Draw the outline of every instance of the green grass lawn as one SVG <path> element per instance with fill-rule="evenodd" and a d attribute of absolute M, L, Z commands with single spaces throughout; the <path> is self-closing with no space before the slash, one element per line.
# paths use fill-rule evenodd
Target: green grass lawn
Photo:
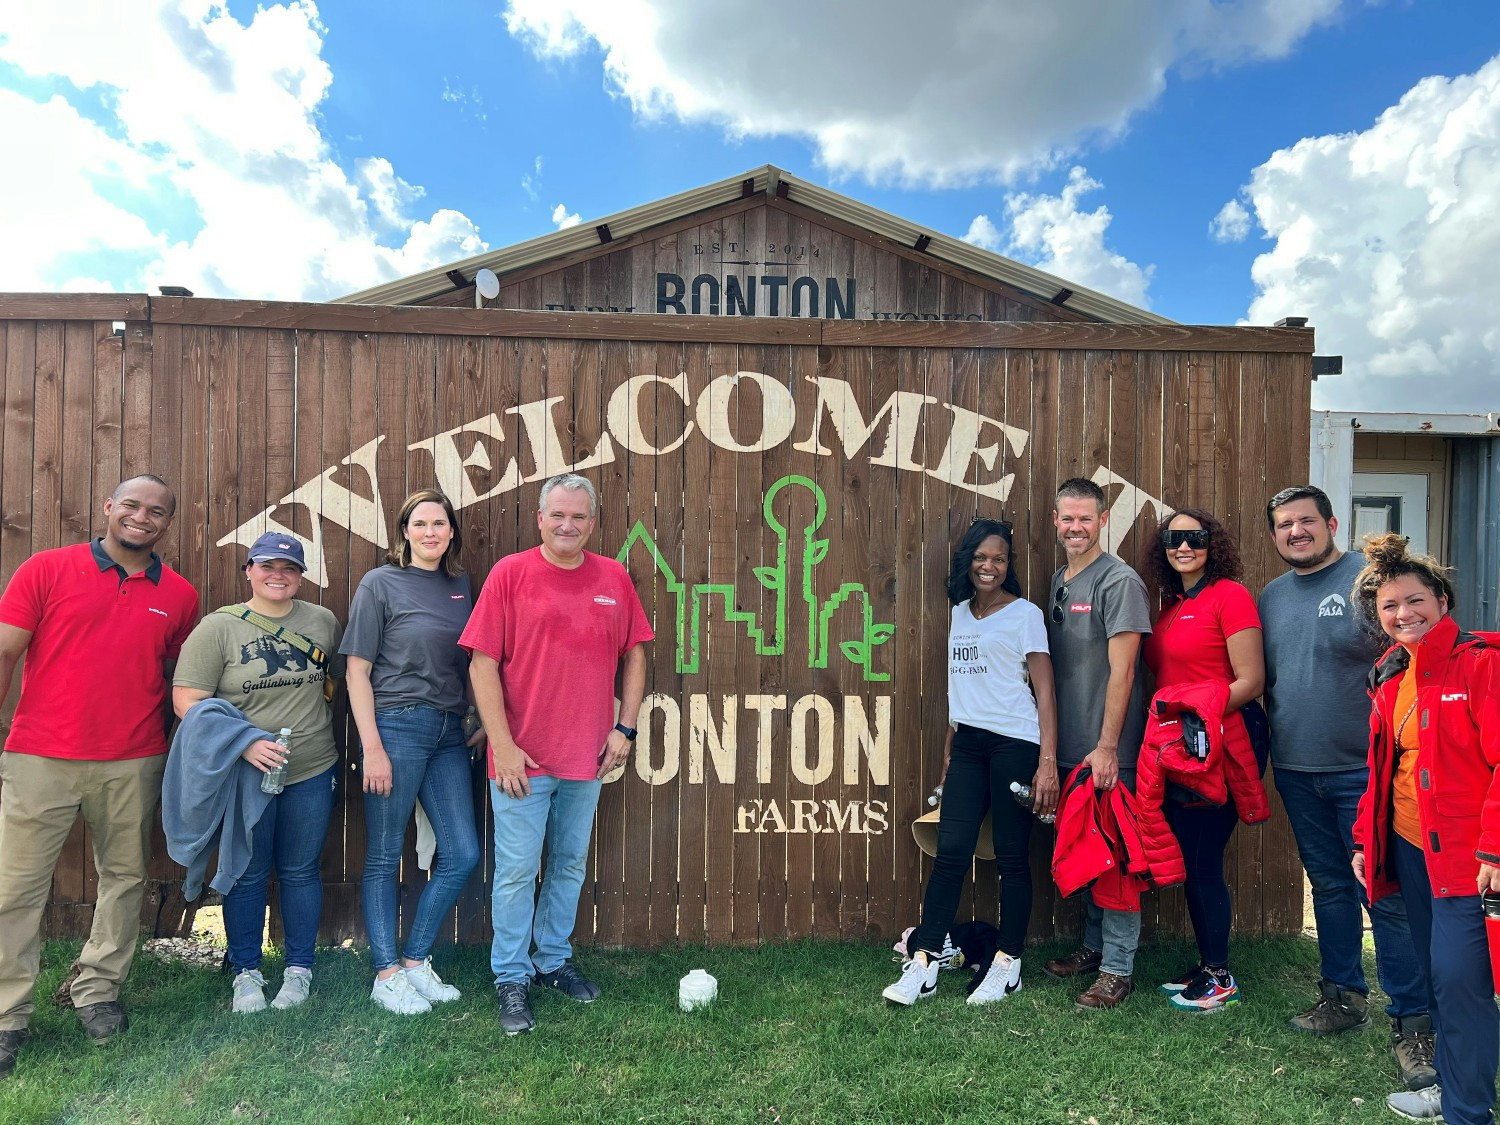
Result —
<path fill-rule="evenodd" d="M 227 976 L 139 957 L 124 998 L 133 1020 L 130 1030 L 100 1049 L 88 1044 L 73 1014 L 41 1002 L 14 1078 L 0 1083 L 0 1122 L 308 1122 L 325 1125 L 343 1122 L 1056 1122 L 1072 1125 L 1395 1121 L 1382 1104 L 1395 1079 L 1387 1021 L 1377 1011 L 1372 1030 L 1324 1040 L 1292 1033 L 1284 1021 L 1315 998 L 1316 946 L 1303 938 L 1237 944 L 1233 960 L 1246 999 L 1226 1012 L 1200 1017 L 1174 1011 L 1151 985 L 1180 971 L 1193 957 L 1184 945 L 1146 947 L 1136 969 L 1144 989 L 1113 1013 L 1082 1013 L 1073 1008 L 1074 986 L 1043 977 L 1040 964 L 1062 947 L 1040 946 L 1026 957 L 1023 990 L 999 1004 L 978 1008 L 963 1004 L 962 973 L 944 973 L 937 998 L 909 1010 L 886 1005 L 879 993 L 900 971 L 888 948 L 819 942 L 770 947 L 637 953 L 584 951 L 579 962 L 605 989 L 598 1003 L 579 1006 L 557 993 L 534 996 L 538 1030 L 509 1039 L 498 1030 L 485 950 L 440 950 L 437 969 L 466 992 L 462 1000 L 420 1017 L 391 1016 L 370 1003 L 368 955 L 340 950 L 320 951 L 312 1000 L 298 1010 L 233 1016 Z M 697 966 L 720 978 L 720 1000 L 707 1010 L 685 1014 L 676 1007 L 677 980 Z M 39 996 L 49 995 L 76 952 L 76 943 L 48 945 Z M 266 976 L 278 986 L 281 966 L 267 960 Z"/>

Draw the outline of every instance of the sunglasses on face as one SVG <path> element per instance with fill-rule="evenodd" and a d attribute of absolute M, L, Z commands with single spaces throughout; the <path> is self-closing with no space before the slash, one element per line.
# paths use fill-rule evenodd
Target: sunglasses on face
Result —
<path fill-rule="evenodd" d="M 1051 610 L 1051 614 L 1052 620 L 1056 623 L 1062 623 L 1064 615 L 1062 608 L 1068 597 L 1068 586 L 1061 586 L 1056 593 Z"/>
<path fill-rule="evenodd" d="M 971 527 L 983 521 L 997 524 L 1001 527 L 1008 533 L 1013 532 L 1013 525 L 1008 521 L 992 517 L 987 517 L 976 514 L 971 521 Z"/>
<path fill-rule="evenodd" d="M 1163 533 L 1163 545 L 1168 550 L 1175 550 L 1185 544 L 1193 550 L 1205 550 L 1209 547 L 1210 534 L 1208 530 L 1200 529 L 1196 530 L 1169 530 Z"/>

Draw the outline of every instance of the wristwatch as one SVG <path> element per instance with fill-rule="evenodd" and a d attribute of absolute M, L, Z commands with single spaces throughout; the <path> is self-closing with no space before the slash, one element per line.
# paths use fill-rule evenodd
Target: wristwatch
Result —
<path fill-rule="evenodd" d="M 628 741 L 635 742 L 637 735 L 637 730 L 626 726 L 618 722 L 614 725 L 613 729 L 625 736 Z"/>

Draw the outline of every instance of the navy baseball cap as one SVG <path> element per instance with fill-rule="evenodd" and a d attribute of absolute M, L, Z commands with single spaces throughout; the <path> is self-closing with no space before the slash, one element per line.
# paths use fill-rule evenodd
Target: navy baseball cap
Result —
<path fill-rule="evenodd" d="M 260 537 L 250 546 L 247 563 L 260 563 L 280 559 L 294 562 L 302 571 L 307 570 L 303 546 L 295 537 L 276 533 L 267 533 Z"/>

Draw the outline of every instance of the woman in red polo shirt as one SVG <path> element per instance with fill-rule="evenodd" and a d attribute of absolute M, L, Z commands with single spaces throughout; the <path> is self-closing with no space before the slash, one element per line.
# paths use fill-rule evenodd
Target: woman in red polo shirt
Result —
<path fill-rule="evenodd" d="M 1241 582 L 1243 574 L 1237 547 L 1220 522 L 1207 511 L 1186 507 L 1162 523 L 1158 536 L 1144 551 L 1142 575 L 1152 593 L 1162 599 L 1161 611 L 1144 648 L 1144 658 L 1156 677 L 1157 689 L 1192 683 L 1216 682 L 1230 687 L 1224 723 L 1226 739 L 1248 735 L 1260 773 L 1265 769 L 1268 727 L 1258 699 L 1265 683 L 1261 624 L 1253 596 Z M 1193 799 L 1191 793 L 1168 791 L 1166 817 L 1182 848 L 1186 870 L 1185 895 L 1200 956 L 1198 967 L 1162 987 L 1177 1008 L 1202 1012 L 1218 1010 L 1238 1001 L 1239 990 L 1227 964 L 1232 911 L 1230 892 L 1224 876 L 1224 855 L 1239 816 L 1233 796 L 1218 806 Z"/>

